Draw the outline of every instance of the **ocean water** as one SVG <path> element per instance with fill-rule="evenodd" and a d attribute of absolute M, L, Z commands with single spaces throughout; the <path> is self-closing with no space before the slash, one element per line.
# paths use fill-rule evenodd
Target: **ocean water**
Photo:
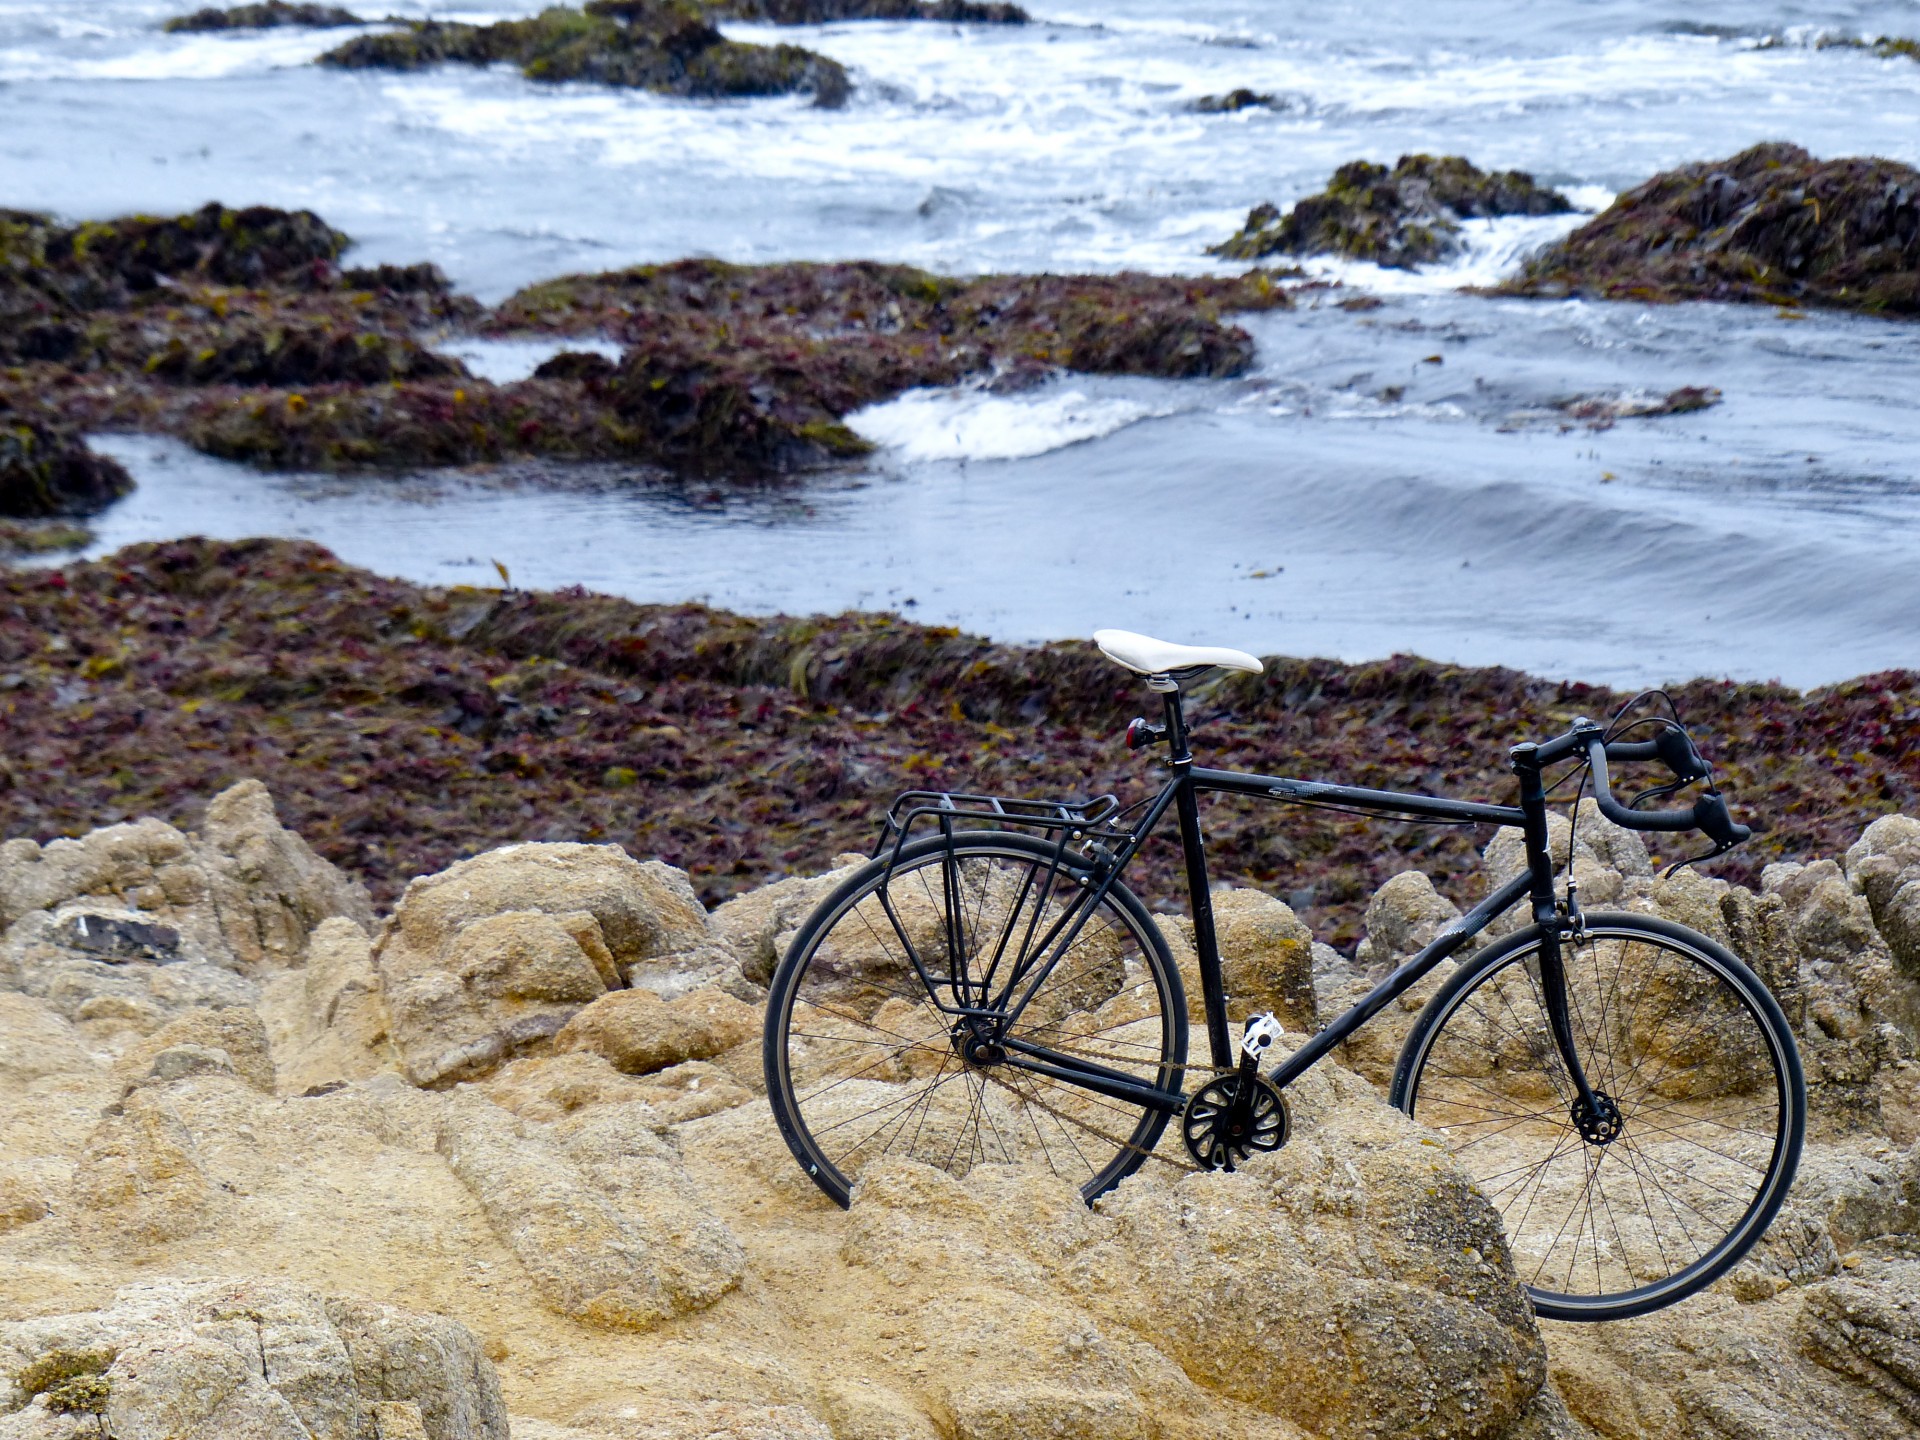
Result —
<path fill-rule="evenodd" d="M 913 393 L 852 420 L 882 447 L 870 464 L 779 489 L 727 494 L 599 469 L 375 478 L 263 476 L 151 439 L 109 438 L 143 488 L 101 519 L 101 546 L 186 533 L 311 535 L 356 562 L 420 579 L 488 581 L 497 559 L 524 585 L 584 584 L 645 599 L 701 598 L 750 611 L 884 607 L 1013 639 L 1068 637 L 1105 623 L 1262 651 L 1367 658 L 1399 650 L 1627 684 L 1709 674 L 1816 684 L 1920 660 L 1920 326 L 1719 306 L 1647 307 L 1491 300 L 1456 292 L 1506 273 L 1579 217 L 1477 224 L 1459 261 L 1417 273 L 1317 261 L 1344 289 L 1292 313 L 1248 317 L 1259 363 L 1237 381 L 1180 384 L 1071 377 L 1027 394 Z M 811 45 L 848 65 L 857 89 L 840 112 L 783 99 L 714 104 L 526 81 L 510 70 L 335 74 L 305 63 L 350 31 L 168 37 L 155 26 L 190 5 L 127 0 L 0 1 L 0 204 L 89 217 L 223 202 L 309 206 L 357 237 L 356 262 L 433 260 L 486 300 L 553 274 L 698 254 L 737 260 L 873 257 L 950 270 L 1215 270 L 1205 251 L 1260 201 L 1293 202 L 1345 161 L 1425 150 L 1529 169 L 1591 209 L 1658 169 L 1772 139 L 1920 163 L 1920 64 L 1811 45 L 1819 33 L 1920 35 L 1920 5 L 1579 3 L 1343 4 L 1033 0 L 1039 24 L 1015 28 L 870 23 L 728 33 Z M 1591 429 L 1556 408 L 1575 396 L 1653 397 L 1684 384 L 1720 390 L 1712 409 Z M 529 372 L 544 348 L 461 344 L 470 366 L 497 379 Z M 383 0 L 380 12 L 496 19 L 534 7 L 484 0 L 447 9 Z M 1275 108 L 1201 116 L 1190 101 L 1242 86 L 1276 95 Z M 1362 290 L 1385 302 L 1370 311 L 1330 303 Z"/>

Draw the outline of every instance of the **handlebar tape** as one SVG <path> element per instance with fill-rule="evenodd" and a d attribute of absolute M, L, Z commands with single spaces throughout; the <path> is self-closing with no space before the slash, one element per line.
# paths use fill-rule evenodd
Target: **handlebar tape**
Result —
<path fill-rule="evenodd" d="M 1704 763 L 1688 740 L 1683 753 L 1679 746 L 1668 745 L 1673 758 L 1661 751 L 1662 740 L 1608 744 L 1596 733 L 1588 741 L 1595 798 L 1602 813 L 1617 826 L 1640 831 L 1671 831 L 1700 830 L 1720 845 L 1730 846 L 1751 838 L 1751 828 L 1732 821 L 1723 797 L 1716 793 L 1702 794 L 1690 808 L 1660 811 L 1634 811 L 1622 804 L 1612 795 L 1606 761 L 1611 756 L 1621 759 L 1661 758 L 1684 780 L 1704 778 Z M 1685 774 L 1681 768 L 1690 762 L 1700 766 L 1699 774 Z"/>

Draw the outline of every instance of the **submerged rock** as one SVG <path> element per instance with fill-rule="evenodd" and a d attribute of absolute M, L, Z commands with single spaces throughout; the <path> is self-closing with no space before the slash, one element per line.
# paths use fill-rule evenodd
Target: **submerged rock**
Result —
<path fill-rule="evenodd" d="M 1204 95 L 1191 102 L 1187 108 L 1195 113 L 1210 114 L 1236 113 L 1249 108 L 1284 108 L 1285 103 L 1272 93 L 1255 91 L 1242 87 L 1220 95 Z"/>
<path fill-rule="evenodd" d="M 367 22 L 349 10 L 329 5 L 308 3 L 289 3 L 285 0 L 265 0 L 265 3 L 245 4 L 227 9 L 209 7 L 166 21 L 161 28 L 170 33 L 287 27 L 332 28 L 361 25 Z"/>
<path fill-rule="evenodd" d="M 1336 171 L 1325 192 L 1301 200 L 1284 215 L 1270 203 L 1254 208 L 1240 232 L 1208 252 L 1234 260 L 1254 260 L 1278 253 L 1301 255 L 1336 254 L 1393 268 L 1408 268 L 1444 258 L 1458 251 L 1461 219 L 1565 213 L 1573 208 L 1563 194 L 1539 185 L 1524 171 L 1484 172 L 1459 156 L 1403 155 L 1393 168 L 1355 160 Z"/>
<path fill-rule="evenodd" d="M 1500 293 L 1552 297 L 1575 295 L 1637 301 L 1719 300 L 1864 310 L 1900 315 L 1920 314 L 1920 170 L 1879 157 L 1819 161 L 1798 146 L 1769 142 L 1721 161 L 1700 162 L 1665 172 L 1620 196 L 1605 212 L 1529 260 L 1520 275 L 1499 287 Z"/>
<path fill-rule="evenodd" d="M 528 19 L 481 26 L 455 22 L 417 21 L 400 31 L 358 37 L 320 56 L 318 63 L 335 67 L 412 70 L 449 62 L 483 65 L 516 63 L 530 79 L 545 82 L 584 81 L 702 99 L 810 93 L 821 107 L 844 104 L 850 84 L 839 63 L 798 47 L 745 45 L 725 40 L 708 21 L 706 10 L 691 0 L 622 0 L 588 6 L 585 11 L 553 6 Z"/>

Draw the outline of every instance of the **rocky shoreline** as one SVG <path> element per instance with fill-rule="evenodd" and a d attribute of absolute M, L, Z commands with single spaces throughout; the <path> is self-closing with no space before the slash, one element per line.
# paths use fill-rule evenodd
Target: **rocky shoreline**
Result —
<path fill-rule="evenodd" d="M 320 849 L 389 900 L 406 880 L 491 845 L 559 837 L 614 841 L 686 868 L 708 902 L 873 841 L 877 814 L 899 789 L 925 787 L 1040 795 L 1143 794 L 1152 775 L 1118 743 L 1119 733 L 1152 699 L 1081 642 L 1020 648 L 881 615 L 755 619 L 693 605 L 644 606 L 588 593 L 425 588 L 356 571 L 309 543 L 265 541 L 139 545 L 97 562 L 0 574 L 0 713 L 19 740 L 0 761 L 0 797 L 16 833 L 46 839 L 144 813 L 180 822 L 236 774 L 273 773 L 282 810 Z M 1600 688 L 1401 658 L 1365 665 L 1281 658 L 1259 680 L 1225 680 L 1200 698 L 1201 739 L 1221 765 L 1479 797 L 1508 794 L 1505 748 L 1624 699 Z M 1752 883 L 1765 863 L 1837 853 L 1876 814 L 1920 808 L 1920 675 L 1893 671 L 1802 695 L 1773 685 L 1696 681 L 1674 692 L 1757 839 L 1714 869 Z M 1327 940 L 1351 948 L 1363 900 L 1396 869 L 1417 863 L 1456 901 L 1469 895 L 1478 858 L 1471 832 L 1377 824 L 1309 809 L 1280 816 L 1220 803 L 1209 824 L 1220 878 L 1278 888 Z M 1174 855 L 1161 846 L 1146 856 L 1142 891 L 1175 898 Z"/>
<path fill-rule="evenodd" d="M 1756 891 L 1695 874 L 1658 879 L 1639 840 L 1590 814 L 1552 841 L 1596 901 L 1698 926 L 1752 958 L 1780 997 L 1807 1061 L 1813 1119 L 1796 1189 L 1766 1238 L 1731 1274 L 1677 1308 L 1605 1326 L 1537 1322 L 1496 1211 L 1434 1135 L 1385 1105 L 1380 1087 L 1414 1012 L 1398 1005 L 1291 1090 L 1292 1138 L 1229 1175 L 1191 1172 L 1172 1139 L 1093 1210 L 1041 1161 L 975 1166 L 960 1183 L 935 1164 L 892 1156 L 867 1166 L 845 1213 L 813 1189 L 782 1144 L 761 1092 L 762 980 L 801 919 L 859 857 L 842 855 L 709 910 L 684 872 L 606 844 L 521 843 L 412 879 L 389 911 L 283 824 L 266 786 L 246 778 L 197 807 L 187 830 L 146 818 L 44 846 L 14 837 L 0 847 L 0 1438 L 78 1440 L 104 1434 L 348 1440 L 889 1440 L 1245 1436 L 1358 1440 L 1385 1432 L 1434 1440 L 1638 1440 L 1895 1435 L 1920 1422 L 1920 1259 L 1920 820 L 1888 815 L 1834 856 L 1770 868 Z M 1288 1013 L 1310 1029 L 1459 913 L 1412 867 L 1372 894 L 1356 960 L 1315 942 L 1284 901 L 1240 887 L 1216 897 L 1236 966 L 1232 1015 L 1272 1003 L 1259 977 L 1306 976 Z M 1475 889 L 1499 883 L 1517 850 L 1505 831 L 1475 860 Z M 1158 922 L 1183 966 L 1193 962 L 1181 916 Z"/>

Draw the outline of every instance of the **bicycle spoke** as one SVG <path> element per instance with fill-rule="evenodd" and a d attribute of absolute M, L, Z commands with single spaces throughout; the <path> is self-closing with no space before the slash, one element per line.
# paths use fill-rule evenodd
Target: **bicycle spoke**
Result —
<path fill-rule="evenodd" d="M 1143 1161 L 1167 1123 L 1162 1110 L 1085 1090 L 1068 1078 L 1013 1072 L 1006 1066 L 1001 1036 L 1056 1052 L 1065 1068 L 1081 1063 L 1105 1066 L 1153 1085 L 1174 1086 L 1184 1067 L 1185 1013 L 1174 1016 L 1168 998 L 1177 978 L 1158 932 L 1117 886 L 1097 903 L 1058 849 L 961 836 L 904 853 L 828 917 L 808 923 L 806 940 L 783 963 L 774 983 L 785 986 L 782 1068 L 770 1072 L 769 1095 L 787 1108 L 824 1188 L 844 1200 L 858 1167 L 882 1155 L 906 1155 L 961 1176 L 980 1163 L 1037 1162 L 1094 1195 Z M 982 998 L 989 993 L 1026 1007 L 1010 1027 Z M 960 1005 L 940 1009 L 949 992 Z"/>
<path fill-rule="evenodd" d="M 1646 1309 L 1648 1293 L 1689 1294 L 1751 1242 L 1749 1216 L 1770 1196 L 1779 1203 L 1786 1089 L 1778 1057 L 1791 1040 L 1761 1014 L 1752 977 L 1738 981 L 1689 943 L 1602 916 L 1602 925 L 1563 950 L 1572 1038 L 1591 1085 L 1615 1104 L 1618 1129 L 1585 1136 L 1576 1126 L 1570 1076 L 1551 1040 L 1535 945 L 1520 945 L 1470 977 L 1433 1022 L 1403 1104 L 1422 1121 L 1439 1128 L 1488 1198 L 1502 1211 L 1522 1272 L 1544 1314 L 1594 1314 L 1567 1308 L 1575 1301 Z"/>

